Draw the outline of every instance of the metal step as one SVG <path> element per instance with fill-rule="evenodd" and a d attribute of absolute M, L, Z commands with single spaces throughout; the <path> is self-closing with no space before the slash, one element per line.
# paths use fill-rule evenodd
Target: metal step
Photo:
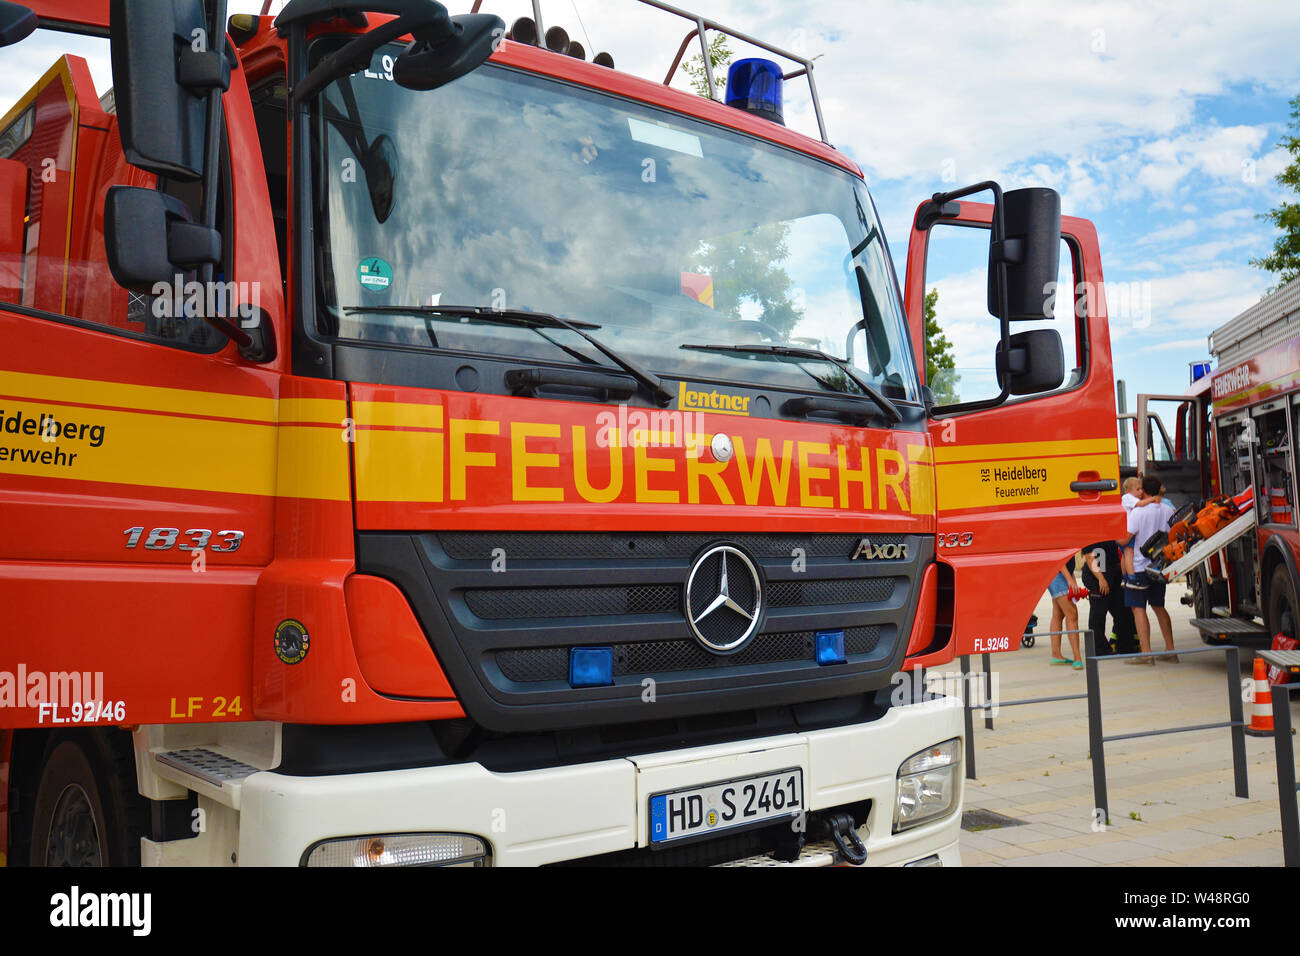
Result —
<path fill-rule="evenodd" d="M 762 868 L 791 867 L 829 867 L 838 862 L 838 852 L 833 842 L 825 841 L 805 845 L 796 860 L 788 862 L 780 861 L 766 854 L 761 854 L 717 865 L 723 868 L 755 867 Z"/>
<path fill-rule="evenodd" d="M 1209 618 L 1195 618 L 1190 621 L 1191 625 L 1201 632 L 1203 636 L 1230 642 L 1245 638 L 1257 638 L 1266 639 L 1268 635 L 1267 627 L 1255 621 L 1236 617 L 1211 617 Z"/>
<path fill-rule="evenodd" d="M 1300 668 L 1300 650 L 1268 650 L 1259 652 L 1258 656 L 1262 658 L 1268 663 L 1285 669 L 1292 673 L 1296 673 Z"/>
<path fill-rule="evenodd" d="M 178 750 L 153 753 L 159 775 L 188 788 L 207 795 L 238 810 L 242 780 L 261 769 L 212 749 L 197 747 Z"/>

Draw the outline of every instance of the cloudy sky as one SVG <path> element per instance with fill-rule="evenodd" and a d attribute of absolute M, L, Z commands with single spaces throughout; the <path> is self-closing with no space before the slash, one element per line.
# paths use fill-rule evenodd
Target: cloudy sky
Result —
<path fill-rule="evenodd" d="M 917 202 L 937 190 L 992 178 L 1006 187 L 1047 184 L 1061 192 L 1063 212 L 1093 220 L 1099 231 L 1106 281 L 1124 284 L 1129 307 L 1110 321 L 1117 375 L 1134 391 L 1180 393 L 1188 386 L 1188 362 L 1208 358 L 1206 334 L 1255 302 L 1274 280 L 1247 262 L 1268 252 L 1276 232 L 1257 217 L 1285 195 L 1272 178 L 1287 162 L 1276 144 L 1286 129 L 1289 99 L 1300 92 L 1300 3 L 1142 2 L 879 2 L 694 0 L 695 8 L 713 19 L 816 60 L 817 81 L 831 141 L 864 167 L 902 276 L 910 221 Z M 674 17 L 608 0 L 548 0 L 542 15 L 596 49 L 610 49 L 620 68 L 662 77 L 685 30 Z M 788 84 L 790 125 L 816 132 L 798 81 Z M 509 21 L 531 5 L 487 0 L 483 5 Z M 965 283 L 978 297 L 981 282 Z"/>
<path fill-rule="evenodd" d="M 1180 393 L 1188 385 L 1188 362 L 1207 357 L 1206 334 L 1256 301 L 1274 281 L 1247 261 L 1268 252 L 1275 232 L 1257 217 L 1285 195 L 1272 179 L 1288 159 L 1276 145 L 1286 129 L 1289 99 L 1300 91 L 1300 2 L 1040 2 L 1000 0 L 979 3 L 816 0 L 689 0 L 702 14 L 813 58 L 830 140 L 862 165 L 881 213 L 901 279 L 907 234 L 915 204 L 934 191 L 991 178 L 1005 186 L 1048 185 L 1061 192 L 1063 212 L 1094 220 L 1100 235 L 1105 278 L 1130 306 L 1110 294 L 1116 373 L 1134 391 Z M 563 26 L 591 52 L 608 49 L 622 70 L 662 78 L 687 27 L 686 22 L 629 0 L 542 0 L 544 22 Z M 967 308 L 978 313 L 979 275 L 955 276 L 953 294 L 971 301 L 940 301 L 940 317 Z M 787 117 L 792 127 L 815 133 L 807 97 L 797 80 L 787 85 Z M 530 0 L 484 0 L 483 8 L 510 21 L 531 11 Z M 959 364 L 981 365 L 973 338 L 955 334 Z M 29 41 L 6 54 L 6 63 L 46 56 Z M 12 101 L 18 69 L 0 78 L 0 101 Z M 230 11 L 258 12 L 261 0 L 230 0 Z M 451 0 L 451 12 L 467 12 L 470 0 Z"/>
<path fill-rule="evenodd" d="M 1286 129 L 1289 99 L 1300 92 L 1300 3 L 1142 2 L 847 2 L 840 0 L 693 0 L 693 9 L 768 42 L 816 58 L 816 75 L 830 139 L 863 167 L 880 211 L 902 279 L 908 230 L 916 204 L 934 191 L 991 178 L 1005 186 L 1048 185 L 1061 192 L 1063 212 L 1093 220 L 1098 228 L 1107 284 L 1122 283 L 1129 308 L 1113 293 L 1111 331 L 1117 374 L 1134 391 L 1180 393 L 1188 386 L 1188 362 L 1208 358 L 1206 334 L 1258 300 L 1274 280 L 1247 262 L 1268 252 L 1275 232 L 1256 216 L 1284 196 L 1272 178 L 1287 162 L 1276 144 Z M 630 2 L 603 0 L 545 0 L 543 21 L 561 25 L 589 48 L 612 51 L 620 69 L 662 78 L 686 28 L 678 19 Z M 796 80 L 787 88 L 789 125 L 816 133 L 805 94 Z M 528 0 L 485 0 L 483 7 L 509 21 L 530 11 Z M 975 345 L 958 337 L 959 363 L 988 364 L 960 352 Z M 978 298 L 982 276 L 962 284 Z"/>

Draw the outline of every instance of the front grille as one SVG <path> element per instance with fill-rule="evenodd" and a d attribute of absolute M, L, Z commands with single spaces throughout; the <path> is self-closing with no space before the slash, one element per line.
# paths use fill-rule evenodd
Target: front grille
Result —
<path fill-rule="evenodd" d="M 675 671 L 743 666 L 750 664 L 811 659 L 814 653 L 814 631 L 759 635 L 737 652 L 720 658 L 692 641 L 661 641 L 613 646 L 614 675 L 654 675 Z M 502 673 L 512 681 L 527 683 L 547 681 L 566 681 L 568 677 L 569 648 L 553 647 L 498 652 L 496 659 Z M 880 642 L 880 627 L 848 627 L 845 632 L 846 657 L 870 654 Z"/>
<path fill-rule="evenodd" d="M 393 580 L 407 596 L 469 717 L 490 730 L 505 732 L 604 726 L 823 700 L 883 689 L 900 665 L 916 603 L 916 583 L 933 554 L 932 539 L 921 535 L 870 534 L 872 544 L 905 544 L 898 559 L 855 560 L 860 534 L 580 532 L 575 533 L 447 531 L 412 535 L 369 533 L 358 537 L 358 570 Z M 611 647 L 613 655 L 613 686 L 570 687 L 569 658 L 574 647 Z M 716 653 L 698 640 L 685 617 L 686 585 L 694 562 L 714 550 L 695 577 L 690 606 L 710 642 L 724 648 L 753 627 L 754 633 L 730 653 Z M 819 667 L 814 654 L 817 632 L 844 631 L 846 662 Z M 721 605 L 702 617 L 720 592 L 721 554 L 727 554 L 729 596 L 745 613 Z M 761 589 L 762 608 L 754 620 L 746 616 L 754 607 L 754 573 Z M 655 693 L 642 697 L 645 679 L 653 677 Z"/>
<path fill-rule="evenodd" d="M 680 588 L 665 585 L 600 588 L 587 587 L 559 588 L 469 590 L 464 595 L 467 607 L 477 616 L 486 620 L 533 619 L 613 615 L 663 614 L 676 612 L 680 605 Z"/>
<path fill-rule="evenodd" d="M 681 610 L 682 588 L 677 585 L 654 586 L 468 590 L 464 596 L 467 607 L 477 616 L 486 620 L 534 619 L 611 615 L 674 614 Z M 773 582 L 767 589 L 764 598 L 769 607 L 877 603 L 889 597 L 899 579 L 893 577 Z"/>

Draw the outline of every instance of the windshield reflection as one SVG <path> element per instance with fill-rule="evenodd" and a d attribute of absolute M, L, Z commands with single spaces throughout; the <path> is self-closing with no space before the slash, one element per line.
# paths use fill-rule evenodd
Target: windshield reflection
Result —
<path fill-rule="evenodd" d="M 563 329 L 536 331 L 473 321 L 439 323 L 434 337 L 425 318 L 365 309 L 450 303 L 545 312 L 600 325 L 599 340 L 662 374 L 807 387 L 809 379 L 785 358 L 680 351 L 681 343 L 779 343 L 814 348 L 852 362 L 873 384 L 897 398 L 914 399 L 915 384 L 892 272 L 866 191 L 851 174 L 794 152 L 649 107 L 497 66 L 487 66 L 435 92 L 413 92 L 362 73 L 335 83 L 318 98 L 317 226 L 323 294 L 323 332 L 349 339 L 469 351 L 564 363 L 603 361 L 596 349 Z"/>

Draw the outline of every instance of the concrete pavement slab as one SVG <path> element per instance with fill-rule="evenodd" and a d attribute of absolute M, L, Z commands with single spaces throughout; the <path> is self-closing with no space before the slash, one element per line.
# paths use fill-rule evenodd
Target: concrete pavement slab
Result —
<path fill-rule="evenodd" d="M 1281 865 L 1280 823 L 1272 739 L 1246 738 L 1249 798 L 1234 795 L 1231 735 L 1224 729 L 1115 741 L 1104 745 L 1111 824 L 1097 832 L 1085 700 L 999 708 L 990 732 L 976 713 L 974 733 L 979 780 L 966 782 L 966 806 L 984 808 L 1025 821 L 1025 826 L 962 835 L 963 848 L 972 843 L 967 865 L 1209 865 Z M 1227 720 L 1228 684 L 1223 653 L 1185 654 L 1180 664 L 1141 668 L 1103 661 L 1100 672 L 1104 733 L 1111 735 Z M 1083 675 L 1047 664 L 1048 640 L 1042 637 L 1033 648 L 991 657 L 997 695 L 1004 700 L 1084 691 Z M 1185 651 L 1204 646 L 1188 623 L 1190 610 L 1177 602 L 1183 588 L 1173 585 L 1168 598 L 1177 649 Z M 1249 676 L 1251 651 L 1241 651 L 1242 674 L 1233 676 L 1236 688 Z M 1047 629 L 1051 613 L 1045 597 L 1037 610 L 1041 630 Z M 1300 726 L 1300 701 L 1293 701 L 1293 717 Z M 980 658 L 972 658 L 972 670 L 980 669 Z"/>

